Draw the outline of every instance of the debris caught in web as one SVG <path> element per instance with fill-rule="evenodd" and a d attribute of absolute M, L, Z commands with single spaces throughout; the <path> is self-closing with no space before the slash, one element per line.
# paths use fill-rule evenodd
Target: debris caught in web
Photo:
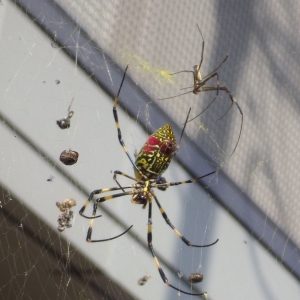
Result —
<path fill-rule="evenodd" d="M 147 274 L 147 275 L 144 276 L 138 280 L 138 285 L 141 285 L 142 286 L 146 284 L 147 282 L 151 277 L 151 276 Z"/>
<path fill-rule="evenodd" d="M 71 198 L 68 198 L 64 200 L 63 199 L 62 203 L 58 202 L 56 202 L 56 206 L 59 208 L 62 213 L 59 216 L 57 220 L 59 225 L 57 229 L 61 232 L 65 230 L 65 228 L 69 228 L 72 227 L 73 218 L 74 214 L 70 207 L 72 207 L 76 205 L 76 201 L 75 200 Z"/>

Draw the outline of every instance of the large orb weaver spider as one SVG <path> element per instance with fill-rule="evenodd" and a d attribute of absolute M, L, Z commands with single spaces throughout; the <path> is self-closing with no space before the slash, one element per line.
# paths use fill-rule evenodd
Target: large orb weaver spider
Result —
<path fill-rule="evenodd" d="M 120 93 L 129 65 L 127 65 L 122 80 L 119 90 L 115 98 L 113 108 L 113 114 L 117 129 L 119 142 L 124 150 L 134 168 L 135 177 L 130 176 L 120 171 L 115 170 L 113 178 L 120 187 L 107 188 L 95 190 L 91 193 L 89 197 L 79 212 L 80 215 L 90 220 L 89 228 L 87 233 L 86 242 L 101 242 L 115 239 L 126 233 L 132 226 L 119 235 L 108 239 L 96 240 L 92 240 L 92 227 L 95 218 L 101 217 L 101 215 L 96 215 L 98 204 L 115 198 L 128 195 L 132 195 L 131 201 L 136 204 L 142 204 L 144 209 L 148 205 L 148 232 L 147 236 L 148 246 L 153 257 L 163 282 L 170 287 L 178 291 L 188 295 L 204 295 L 186 292 L 170 284 L 163 270 L 160 265 L 152 244 L 152 199 L 154 199 L 165 221 L 174 231 L 179 238 L 187 245 L 191 247 L 208 247 L 213 245 L 218 242 L 218 239 L 213 243 L 206 245 L 196 245 L 187 240 L 174 226 L 170 221 L 160 204 L 154 192 L 153 188 L 160 188 L 164 190 L 169 187 L 183 184 L 192 183 L 215 173 L 215 171 L 203 176 L 179 182 L 168 182 L 160 176 L 167 168 L 179 149 L 180 144 L 189 115 L 187 116 L 178 145 L 176 145 L 176 140 L 171 126 L 166 124 L 153 133 L 148 139 L 137 156 L 134 162 L 129 153 L 122 138 L 121 130 L 119 124 L 117 110 L 117 106 Z M 95 195 L 115 191 L 121 190 L 124 192 L 102 197 L 96 199 L 94 203 L 91 217 L 84 215 L 84 211 Z M 117 175 L 121 175 L 134 181 L 137 183 L 127 186 L 121 186 L 117 180 Z M 126 189 L 130 189 L 130 191 L 125 192 Z"/>
<path fill-rule="evenodd" d="M 225 86 L 219 86 L 219 76 L 218 71 L 228 58 L 228 52 L 226 56 L 216 69 L 211 72 L 207 75 L 203 77 L 200 70 L 202 65 L 204 53 L 204 49 L 205 43 L 201 30 L 198 24 L 197 24 L 200 34 L 202 38 L 202 48 L 201 57 L 199 65 L 195 65 L 193 70 L 184 70 L 175 72 L 168 75 L 175 75 L 181 73 L 192 73 L 193 75 L 194 84 L 193 87 L 182 88 L 181 90 L 193 88 L 193 90 L 177 95 L 170 97 L 158 99 L 161 100 L 165 100 L 175 98 L 192 92 L 196 95 L 202 92 L 216 91 L 216 96 L 208 106 L 202 111 L 194 117 L 187 122 L 189 122 L 197 118 L 209 108 L 219 95 L 219 91 L 225 91 L 228 95 L 231 100 L 231 104 L 227 111 L 217 120 L 221 120 L 227 113 L 231 108 L 234 103 L 236 105 L 241 115 L 241 125 L 239 134 L 237 142 L 230 156 L 231 157 L 234 153 L 236 149 L 240 139 L 242 130 L 243 122 L 243 113 L 235 98 L 234 98 L 229 89 Z M 218 78 L 217 79 L 216 86 L 205 86 L 208 81 L 214 77 Z"/>

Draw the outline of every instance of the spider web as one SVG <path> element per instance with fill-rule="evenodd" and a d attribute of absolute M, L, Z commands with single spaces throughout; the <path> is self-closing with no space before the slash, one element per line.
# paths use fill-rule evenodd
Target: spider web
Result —
<path fill-rule="evenodd" d="M 111 95 L 116 95 L 126 63 L 131 64 L 120 98 L 119 119 L 125 143 L 131 155 L 140 150 L 148 135 L 167 122 L 173 125 L 178 140 L 189 107 L 195 112 L 205 108 L 212 98 L 211 94 L 197 96 L 202 104 L 191 95 L 157 103 L 156 98 L 180 93 L 179 87 L 191 86 L 190 76 L 169 77 L 168 67 L 174 71 L 189 68 L 199 61 L 201 43 L 195 23 L 199 23 L 206 41 L 204 71 L 213 69 L 229 51 L 231 60 L 226 63 L 226 73 L 219 73 L 222 84 L 228 85 L 244 110 L 245 122 L 241 140 L 233 157 L 228 158 L 236 142 L 240 124 L 240 116 L 235 107 L 219 122 L 214 121 L 228 108 L 230 101 L 225 94 L 201 117 L 188 125 L 178 156 L 164 175 L 168 181 L 181 181 L 216 170 L 217 174 L 204 181 L 202 185 L 190 184 L 170 188 L 165 192 L 155 191 L 162 206 L 177 229 L 193 243 L 208 244 L 219 238 L 220 242 L 209 248 L 190 248 L 185 246 L 165 223 L 158 209 L 153 205 L 153 246 L 171 284 L 189 292 L 208 292 L 208 299 L 281 299 L 287 297 L 295 300 L 299 294 L 299 261 L 288 272 L 285 267 L 290 257 L 299 253 L 298 210 L 279 200 L 285 196 L 288 185 L 297 186 L 296 166 L 292 168 L 289 159 L 278 160 L 277 152 L 287 149 L 293 151 L 293 160 L 297 161 L 297 117 L 299 112 L 295 82 L 299 77 L 294 69 L 284 73 L 284 82 L 276 75 L 284 90 L 279 98 L 288 102 L 281 106 L 280 125 L 278 129 L 288 139 L 278 144 L 269 135 L 266 150 L 257 141 L 266 133 L 262 119 L 269 118 L 276 123 L 278 108 L 275 103 L 260 100 L 275 97 L 278 91 L 270 90 L 259 96 L 260 102 L 254 105 L 258 86 L 263 90 L 271 69 L 264 65 L 263 56 L 280 58 L 283 48 L 276 55 L 256 48 L 256 57 L 249 51 L 247 59 L 256 65 L 261 63 L 261 75 L 255 79 L 246 79 L 247 63 L 238 63 L 241 53 L 231 54 L 237 43 L 235 38 L 226 39 L 239 33 L 236 20 L 227 23 L 226 37 L 217 39 L 220 22 L 213 16 L 217 11 L 213 3 L 203 2 L 199 9 L 206 19 L 198 19 L 197 2 L 185 6 L 143 2 L 121 2 L 47 1 L 27 1 L 22 11 L 14 1 L 3 1 L 0 7 L 1 21 L 1 145 L 1 215 L 1 260 L 0 299 L 175 299 L 177 292 L 163 284 L 146 243 L 148 210 L 132 204 L 128 196 L 103 203 L 97 211 L 103 216 L 95 220 L 92 233 L 95 239 L 108 238 L 119 234 L 133 224 L 132 230 L 118 239 L 105 243 L 88 244 L 85 240 L 89 221 L 79 216 L 78 212 L 93 189 L 115 186 L 113 171 L 117 169 L 133 176 L 133 170 L 117 139 L 116 127 L 113 118 Z M 78 204 L 70 209 L 74 212 L 72 227 L 59 232 L 57 220 L 61 212 L 55 204 L 67 198 L 74 198 Z M 80 159 L 74 166 L 64 166 L 59 160 L 60 152 L 70 149 L 77 151 Z M 71 103 L 74 112 L 69 129 L 61 130 L 55 122 L 66 117 Z M 261 210 L 255 215 L 237 197 L 249 196 Z M 186 279 L 194 272 L 204 274 L 204 282 L 192 286 Z M 239 186 L 234 195 L 224 184 L 224 172 Z M 290 44 L 289 52 L 298 65 L 299 55 Z M 289 183 L 283 179 L 283 161 L 287 163 Z M 177 24 L 158 12 L 169 11 L 171 18 L 184 21 Z M 241 77 L 248 85 L 239 84 L 237 75 L 240 68 L 245 72 Z M 256 140 L 257 152 L 252 152 L 248 144 Z M 221 13 L 228 13 L 226 20 L 232 18 L 228 4 Z M 72 17 L 73 21 L 60 11 L 60 4 Z M 102 72 L 104 79 L 98 84 L 97 72 Z M 119 178 L 122 185 L 132 184 L 125 178 Z M 180 299 L 191 299 L 195 297 L 181 294 Z M 61 12 L 58 18 L 49 7 Z M 288 189 L 291 195 L 297 195 L 297 190 Z M 85 212 L 92 214 L 92 203 Z M 156 36 L 157 40 L 147 40 L 147 36 Z M 216 202 L 220 197 L 224 201 L 221 206 Z M 152 20 L 145 26 L 141 26 L 145 20 Z M 256 18 L 264 18 L 256 10 Z M 138 283 L 146 277 L 144 286 Z M 292 13 L 287 10 L 286 21 Z M 244 12 L 247 7 L 236 7 Z M 179 40 L 183 47 L 175 46 Z M 285 132 L 292 132 L 289 138 Z M 253 226 L 249 229 L 249 219 Z"/>

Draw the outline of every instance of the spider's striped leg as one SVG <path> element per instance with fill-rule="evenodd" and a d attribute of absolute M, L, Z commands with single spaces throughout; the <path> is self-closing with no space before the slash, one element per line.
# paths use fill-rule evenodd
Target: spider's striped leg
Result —
<path fill-rule="evenodd" d="M 103 193 L 108 192 L 119 190 L 125 188 L 129 188 L 127 187 L 119 188 L 117 187 L 113 187 L 115 188 L 110 188 L 94 190 L 93 193 L 92 191 L 89 197 L 81 209 L 80 208 L 79 214 L 84 217 L 87 218 L 97 218 L 102 216 L 100 215 L 96 216 L 96 211 L 94 212 L 93 217 L 88 217 L 83 214 L 86 208 L 95 195 Z"/>
<path fill-rule="evenodd" d="M 164 210 L 161 206 L 156 196 L 152 190 L 151 193 L 154 198 L 156 203 L 159 208 L 160 211 L 163 217 L 166 222 L 174 231 L 178 237 L 182 239 L 182 240 L 187 246 L 196 247 L 208 247 L 213 245 L 217 243 L 219 239 L 218 239 L 214 242 L 210 244 L 206 245 L 196 245 L 191 243 L 176 229 L 167 216 L 167 215 Z"/>
<path fill-rule="evenodd" d="M 120 175 L 128 178 L 132 180 L 137 182 L 138 180 L 136 178 L 126 174 L 120 171 L 116 170 L 115 172 L 114 170 L 114 175 L 113 179 L 116 181 L 117 181 L 116 179 L 117 175 Z"/>
<path fill-rule="evenodd" d="M 158 269 L 160 275 L 164 283 L 170 287 L 182 293 L 189 295 L 193 295 L 197 296 L 202 295 L 205 293 L 197 294 L 186 292 L 170 284 L 162 268 L 161 267 L 152 245 L 152 198 L 150 197 L 149 201 L 148 220 L 148 235 L 147 233 L 148 248 L 149 248 L 154 259 L 156 265 Z"/>
<path fill-rule="evenodd" d="M 90 226 L 87 234 L 87 236 L 86 241 L 89 242 L 103 242 L 112 240 L 118 238 L 123 235 L 133 227 L 133 225 L 132 225 L 122 233 L 118 235 L 111 238 L 97 240 L 93 240 L 91 239 L 92 233 L 92 229 Z"/>
<path fill-rule="evenodd" d="M 120 184 L 117 179 L 117 175 L 121 175 L 137 182 L 138 180 L 134 177 L 128 175 L 120 171 L 116 170 L 115 172 L 114 170 L 114 174 L 113 178 L 121 189 L 124 191 L 122 192 L 125 192 L 123 188 Z"/>
<path fill-rule="evenodd" d="M 118 138 L 121 145 L 126 154 L 131 162 L 131 163 L 136 170 L 142 175 L 141 171 L 140 171 L 131 157 L 128 151 L 122 138 L 122 135 L 118 119 L 117 108 L 119 97 L 121 90 L 126 74 L 129 67 L 129 65 L 127 65 L 121 82 L 119 90 L 116 97 L 115 96 L 113 108 L 113 113 L 117 129 L 118 133 Z"/>
<path fill-rule="evenodd" d="M 174 230 L 178 237 L 180 237 L 185 244 L 192 247 L 208 247 L 213 245 L 218 242 L 219 239 L 212 243 L 207 245 L 195 245 L 190 243 L 174 226 L 170 221 L 160 204 L 154 192 L 152 192 L 152 194 L 156 202 L 163 217 L 168 225 Z M 213 174 L 217 172 L 215 171 L 212 172 L 207 174 L 203 176 L 184 181 L 178 182 L 165 183 L 164 185 L 165 187 L 181 185 L 182 184 L 186 184 L 195 182 L 203 178 Z M 153 185 L 153 189 L 155 187 L 158 187 L 158 185 Z"/>
<path fill-rule="evenodd" d="M 130 179 L 137 181 L 137 179 L 126 174 L 120 171 L 116 170 L 115 172 L 114 170 L 114 175 L 113 179 L 116 181 L 119 186 L 120 187 L 117 187 L 102 189 L 95 190 L 91 193 L 89 197 L 81 209 L 80 208 L 79 214 L 86 218 L 91 219 L 101 217 L 101 215 L 97 216 L 96 217 L 96 212 L 94 209 L 93 212 L 94 212 L 92 217 L 88 217 L 84 215 L 83 214 L 86 208 L 95 195 L 103 193 L 111 192 L 112 191 L 123 190 L 124 194 L 125 193 L 124 189 L 133 188 L 135 188 L 135 185 L 131 185 L 123 187 L 120 185 L 116 179 L 117 175 L 121 175 Z M 98 202 L 102 202 L 104 201 L 100 201 Z M 98 198 L 96 201 L 97 202 Z"/>
<path fill-rule="evenodd" d="M 131 191 L 123 193 L 115 194 L 103 197 L 96 199 L 94 204 L 93 209 L 92 217 L 88 217 L 82 214 L 82 209 L 84 210 L 84 206 L 80 211 L 80 214 L 84 217 L 91 220 L 90 221 L 89 228 L 87 234 L 86 241 L 89 242 L 100 242 L 112 240 L 121 236 L 131 229 L 132 225 L 125 231 L 119 235 L 116 236 L 111 238 L 98 240 L 92 240 L 92 230 L 94 219 L 98 216 L 94 216 L 96 215 L 96 211 L 99 203 L 109 200 L 127 195 L 131 195 L 135 192 L 132 191 Z M 117 190 L 131 188 L 131 190 L 134 186 L 130 185 L 132 186 L 127 186 L 122 188 L 118 188 L 106 189 L 106 191 Z M 87 202 L 89 201 L 88 199 Z"/>
<path fill-rule="evenodd" d="M 216 171 L 212 171 L 214 172 L 211 172 L 205 175 L 195 178 L 184 181 L 178 182 L 172 182 L 168 183 L 168 182 L 161 184 L 154 184 L 153 183 L 152 188 L 158 188 L 162 186 L 165 188 L 168 188 L 170 186 L 176 186 L 178 185 L 191 183 L 195 182 L 199 180 L 215 173 L 216 173 Z"/>

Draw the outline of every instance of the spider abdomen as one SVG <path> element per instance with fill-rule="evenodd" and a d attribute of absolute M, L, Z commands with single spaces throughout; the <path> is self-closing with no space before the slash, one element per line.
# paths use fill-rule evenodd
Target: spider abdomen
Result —
<path fill-rule="evenodd" d="M 172 128 L 169 124 L 165 124 L 151 135 L 146 142 L 140 151 L 136 158 L 135 164 L 142 173 L 149 179 L 157 178 L 160 175 L 167 169 L 175 154 L 177 149 L 176 144 L 176 140 Z M 137 178 L 140 178 L 140 174 L 136 170 L 135 174 Z"/>

